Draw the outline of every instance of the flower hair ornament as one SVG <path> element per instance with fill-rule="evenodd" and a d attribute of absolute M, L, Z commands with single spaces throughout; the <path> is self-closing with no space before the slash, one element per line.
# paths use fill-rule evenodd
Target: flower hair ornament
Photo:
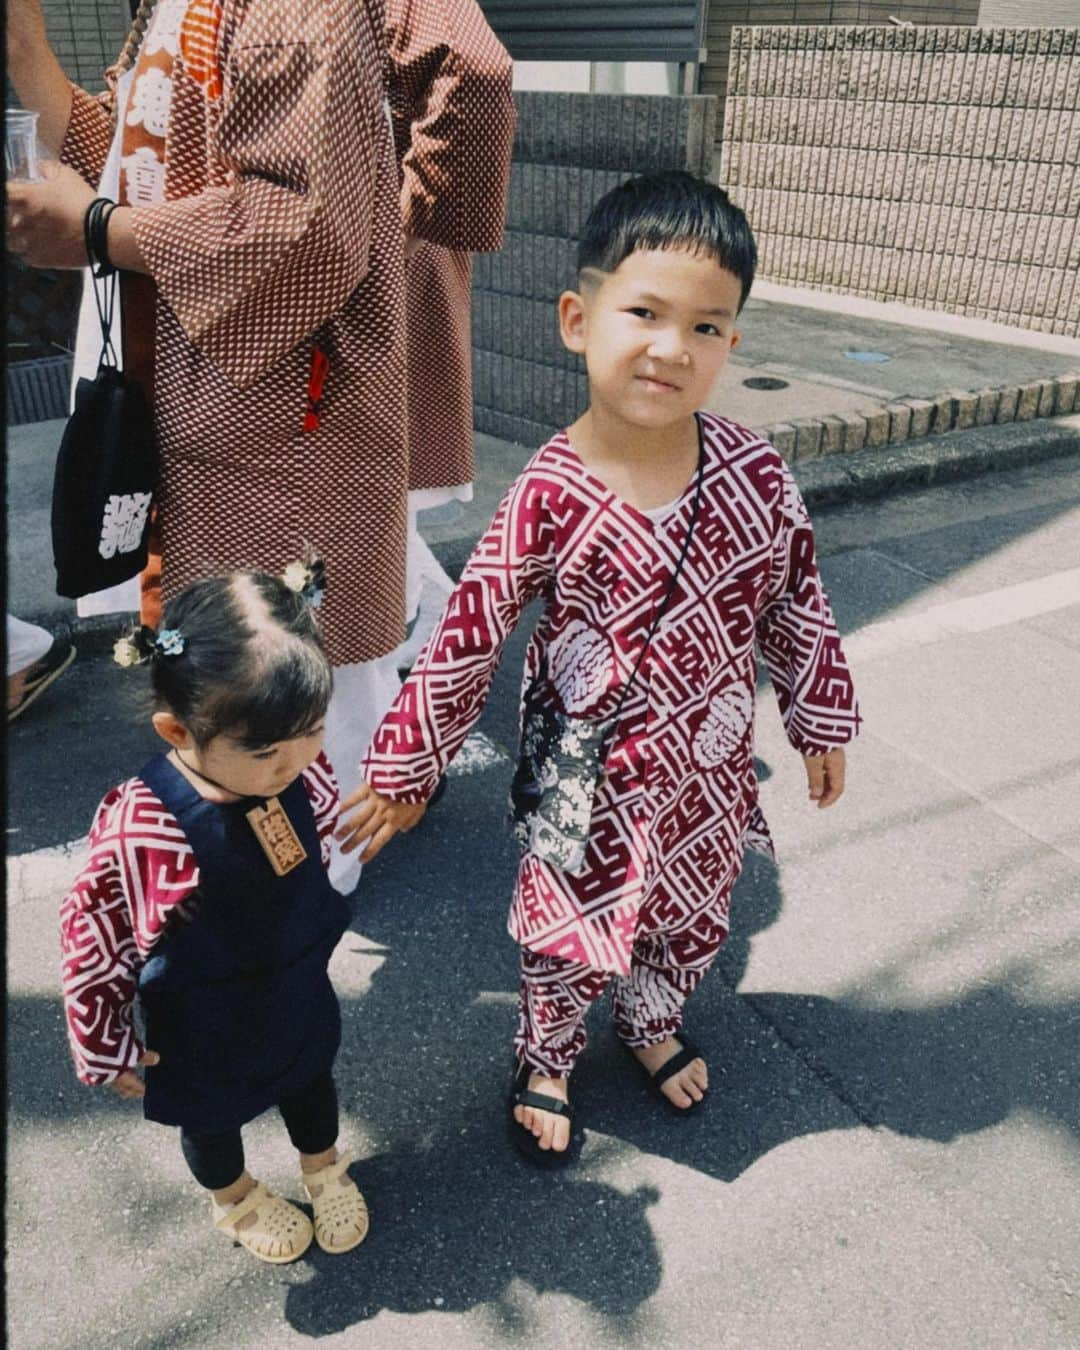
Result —
<path fill-rule="evenodd" d="M 321 603 L 326 588 L 325 565 L 321 558 L 315 557 L 308 561 L 295 561 L 289 564 L 281 575 L 281 580 L 286 587 L 298 595 L 312 608 L 317 608 Z"/>
<path fill-rule="evenodd" d="M 174 657 L 183 654 L 187 641 L 178 629 L 163 629 L 156 633 L 145 627 L 140 627 L 116 641 L 113 647 L 113 660 L 124 668 L 135 666 L 155 657 Z"/>

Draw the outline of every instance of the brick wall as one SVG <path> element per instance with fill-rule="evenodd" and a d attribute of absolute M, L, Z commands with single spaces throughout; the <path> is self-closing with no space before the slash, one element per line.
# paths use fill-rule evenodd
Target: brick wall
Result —
<path fill-rule="evenodd" d="M 980 0 L 978 23 L 984 26 L 1074 26 L 1080 23 L 1080 0 Z"/>
<path fill-rule="evenodd" d="M 736 28 L 720 178 L 750 215 L 762 251 L 761 275 L 770 280 L 957 313 L 1059 334 L 1080 335 L 1080 29 Z"/>
<path fill-rule="evenodd" d="M 674 167 L 706 174 L 711 164 L 715 134 L 716 101 L 705 97 L 681 97 L 520 92 L 516 96 L 518 114 L 504 244 L 500 254 L 477 255 L 474 262 L 473 335 L 475 424 L 478 430 L 533 445 L 576 418 L 588 403 L 582 360 L 564 350 L 559 338 L 555 302 L 561 291 L 575 284 L 576 244 L 581 225 L 596 199 L 633 173 Z"/>
<path fill-rule="evenodd" d="M 904 0 L 892 4 L 885 0 L 788 0 L 784 3 L 768 3 L 761 0 L 708 0 L 706 20 L 706 45 L 709 58 L 701 70 L 700 92 L 720 98 L 718 137 L 722 132 L 724 102 L 727 90 L 731 30 L 735 25 L 885 25 L 890 16 L 922 24 L 949 25 L 970 25 L 978 22 L 979 0 L 940 0 L 936 3 L 908 3 Z M 1046 0 L 1031 0 L 1036 5 Z"/>

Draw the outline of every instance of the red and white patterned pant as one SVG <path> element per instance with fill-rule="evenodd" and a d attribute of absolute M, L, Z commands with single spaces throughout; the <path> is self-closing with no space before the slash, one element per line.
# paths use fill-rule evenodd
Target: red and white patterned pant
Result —
<path fill-rule="evenodd" d="M 520 1062 L 555 1077 L 567 1077 L 586 1043 L 585 1014 L 610 983 L 615 1030 L 628 1046 L 645 1046 L 677 1033 L 682 1023 L 683 1005 L 708 970 L 727 934 L 727 928 L 704 913 L 678 932 L 640 931 L 635 939 L 629 975 L 620 976 L 521 948 L 522 975 L 515 1052 Z"/>

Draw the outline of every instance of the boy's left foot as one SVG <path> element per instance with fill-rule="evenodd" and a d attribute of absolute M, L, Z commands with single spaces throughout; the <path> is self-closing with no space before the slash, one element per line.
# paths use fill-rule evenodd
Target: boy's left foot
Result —
<path fill-rule="evenodd" d="M 687 1039 L 671 1036 L 660 1042 L 640 1047 L 628 1047 L 652 1079 L 657 1089 L 676 1109 L 689 1110 L 702 1101 L 708 1088 L 708 1070 L 704 1059 Z M 675 1066 L 677 1058 L 688 1056 L 680 1068 Z"/>
<path fill-rule="evenodd" d="M 511 1094 L 510 1109 L 511 1135 L 516 1146 L 535 1161 L 549 1163 L 560 1163 L 568 1160 L 573 1124 L 568 1098 L 568 1079 L 552 1078 L 529 1070 L 528 1066 L 519 1066 L 516 1071 Z"/>

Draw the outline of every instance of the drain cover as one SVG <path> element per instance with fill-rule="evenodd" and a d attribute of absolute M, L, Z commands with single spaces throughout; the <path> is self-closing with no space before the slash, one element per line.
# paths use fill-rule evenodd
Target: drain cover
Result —
<path fill-rule="evenodd" d="M 857 362 L 869 364 L 878 364 L 887 362 L 892 358 L 887 354 L 882 352 L 867 350 L 845 350 L 843 354 L 845 358 Z"/>
<path fill-rule="evenodd" d="M 788 387 L 788 381 L 775 377 L 760 376 L 747 378 L 742 382 L 745 387 L 757 390 L 780 390 Z"/>

